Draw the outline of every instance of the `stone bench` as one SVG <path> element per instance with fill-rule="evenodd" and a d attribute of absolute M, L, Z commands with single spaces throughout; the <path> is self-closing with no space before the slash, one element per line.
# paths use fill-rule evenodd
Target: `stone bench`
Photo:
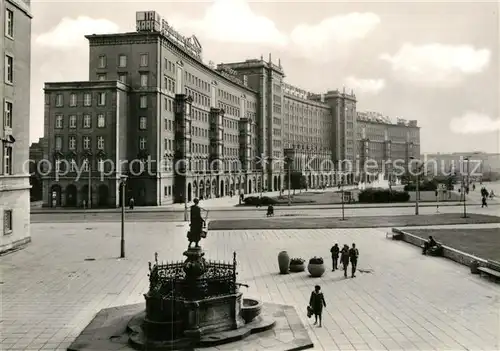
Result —
<path fill-rule="evenodd" d="M 488 260 L 483 266 L 478 267 L 478 271 L 482 274 L 485 274 L 496 279 L 500 279 L 500 263 L 493 261 Z"/>

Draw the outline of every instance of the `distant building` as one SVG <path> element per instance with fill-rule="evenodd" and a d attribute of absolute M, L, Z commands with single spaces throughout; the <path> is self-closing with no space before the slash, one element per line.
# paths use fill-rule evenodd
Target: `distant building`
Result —
<path fill-rule="evenodd" d="M 394 178 L 396 171 L 394 162 L 398 162 L 406 171 L 412 157 L 413 158 L 419 158 L 420 152 L 420 127 L 417 126 L 417 121 L 408 121 L 398 118 L 395 124 L 389 117 L 377 112 L 357 112 L 357 129 L 358 155 L 361 169 L 365 170 L 364 166 L 368 160 L 376 161 L 376 167 L 367 167 L 366 169 L 371 173 L 377 172 L 384 175 L 385 179 Z M 373 180 L 379 176 L 374 174 L 371 176 L 362 173 L 361 180 Z"/>
<path fill-rule="evenodd" d="M 466 175 L 467 173 L 471 174 L 474 178 L 482 178 L 486 180 L 493 179 L 498 179 L 500 174 L 500 154 L 477 152 L 470 152 L 442 153 L 434 153 L 422 154 L 421 158 L 427 165 L 428 173 L 439 176 L 454 174 L 459 174 Z"/>
<path fill-rule="evenodd" d="M 2 232 L 0 236 L 0 252 L 4 252 L 26 244 L 30 241 L 30 190 L 27 162 L 29 154 L 30 98 L 31 16 L 30 1 L 12 0 L 0 1 L 0 20 L 3 29 L 0 38 L 0 50 L 3 55 L 0 71 L 3 78 L 0 87 L 0 96 L 3 106 L 1 135 L 2 143 L 0 153 L 2 160 L 0 167 L 1 178 L 0 195 L 0 220 L 2 224 Z"/>

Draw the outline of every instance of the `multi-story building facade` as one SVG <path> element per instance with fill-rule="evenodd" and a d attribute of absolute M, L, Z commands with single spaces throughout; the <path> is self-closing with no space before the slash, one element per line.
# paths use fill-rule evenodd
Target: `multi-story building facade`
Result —
<path fill-rule="evenodd" d="M 0 206 L 2 226 L 2 233 L 0 241 L 0 252 L 4 252 L 25 244 L 30 241 L 30 197 L 29 192 L 30 186 L 27 162 L 29 155 L 30 76 L 31 46 L 31 22 L 30 1 L 6 0 L 0 3 L 0 19 L 3 26 L 3 32 L 0 38 L 0 50 L 3 55 L 3 63 L 0 67 L 0 72 L 3 77 L 3 81 L 0 85 L 0 95 L 3 106 L 1 129 L 2 145 L 0 152 L 2 160 L 0 167 Z"/>
<path fill-rule="evenodd" d="M 115 206 L 119 204 L 120 171 L 127 169 L 128 151 L 126 144 L 128 140 L 127 136 L 144 126 L 140 125 L 135 128 L 130 128 L 128 114 L 128 95 L 129 87 L 120 81 L 98 81 L 92 82 L 45 83 L 45 112 L 44 127 L 45 135 L 50 135 L 44 144 L 44 159 L 50 161 L 42 165 L 43 198 L 51 207 L 64 206 L 74 207 L 86 205 L 95 206 Z"/>
<path fill-rule="evenodd" d="M 339 170 L 347 171 L 341 160 L 355 161 L 358 150 L 357 139 L 356 98 L 353 92 L 330 91 L 325 94 L 311 94 L 284 82 L 285 73 L 280 61 L 274 64 L 271 57 L 215 65 L 202 63 L 201 46 L 195 37 L 185 38 L 174 30 L 154 12 L 137 12 L 137 32 L 87 36 L 90 47 L 89 82 L 54 83 L 46 84 L 45 131 L 47 142 L 46 157 L 61 160 L 68 156 L 78 164 L 90 158 L 92 172 L 85 171 L 76 182 L 74 175 L 56 176 L 55 170 L 44 178 L 44 200 L 48 206 L 79 205 L 84 201 L 92 206 L 119 204 L 119 180 L 127 175 L 127 200 L 133 197 L 137 205 L 160 205 L 191 200 L 195 197 L 207 198 L 285 188 L 284 149 L 295 149 L 292 169 L 303 173 L 312 187 L 336 184 L 341 178 Z M 127 163 L 102 174 L 98 165 L 104 157 Z M 106 94 L 106 106 L 76 102 L 92 92 L 92 99 L 99 99 L 100 94 Z M 104 127 L 93 127 L 99 120 L 99 114 L 107 115 Z M 343 174 L 344 182 L 349 183 L 355 180 L 354 174 Z M 86 117 L 93 120 L 90 127 L 84 127 Z"/>
<path fill-rule="evenodd" d="M 358 146 L 358 153 L 356 157 L 359 163 L 361 181 L 371 181 L 377 179 L 381 176 L 385 179 L 391 179 L 400 178 L 403 173 L 408 170 L 412 158 L 418 159 L 420 155 L 420 129 L 417 125 L 417 120 L 407 121 L 399 118 L 395 124 L 388 117 L 376 112 L 357 112 L 357 129 L 356 134 Z"/>

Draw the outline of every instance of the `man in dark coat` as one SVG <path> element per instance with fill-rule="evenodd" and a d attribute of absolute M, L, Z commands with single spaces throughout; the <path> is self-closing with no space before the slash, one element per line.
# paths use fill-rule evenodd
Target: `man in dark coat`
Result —
<path fill-rule="evenodd" d="M 188 248 L 190 248 L 193 242 L 195 242 L 195 247 L 199 247 L 199 242 L 201 239 L 202 232 L 205 224 L 205 222 L 202 217 L 201 212 L 201 208 L 198 206 L 199 202 L 198 198 L 193 200 L 194 204 L 190 207 L 190 231 L 188 232 L 188 236 L 189 244 Z"/>
<path fill-rule="evenodd" d="M 341 261 L 343 265 L 344 275 L 345 278 L 347 278 L 347 271 L 349 263 L 349 249 L 348 245 L 344 245 L 344 246 L 340 253 L 341 255 Z"/>
<path fill-rule="evenodd" d="M 338 269 L 338 262 L 340 250 L 337 243 L 335 243 L 334 247 L 333 245 L 330 251 L 331 252 L 332 260 L 332 271 L 334 271 Z"/>
<path fill-rule="evenodd" d="M 354 242 L 352 245 L 352 247 L 349 251 L 349 256 L 351 264 L 352 270 L 352 279 L 353 277 L 354 279 L 357 266 L 358 256 L 359 258 L 359 252 Z"/>

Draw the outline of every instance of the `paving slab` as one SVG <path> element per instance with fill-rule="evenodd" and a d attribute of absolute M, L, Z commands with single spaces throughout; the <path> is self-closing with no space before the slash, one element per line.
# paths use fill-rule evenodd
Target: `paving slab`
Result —
<path fill-rule="evenodd" d="M 463 218 L 460 213 L 442 213 L 444 214 L 422 215 L 418 216 L 414 215 L 370 216 L 351 217 L 343 219 L 338 217 L 315 217 L 283 218 L 271 217 L 260 220 L 250 219 L 231 219 L 223 220 L 219 219 L 210 221 L 209 225 L 209 229 L 214 230 L 254 230 L 259 229 L 263 230 L 280 229 L 316 229 L 339 228 L 367 228 L 386 227 L 391 226 L 396 227 L 415 226 L 419 225 L 424 226 L 459 224 L 500 223 L 500 217 L 496 216 L 479 214 L 469 214 L 467 218 Z"/>
<path fill-rule="evenodd" d="M 385 239 L 387 228 L 373 229 L 339 229 L 211 231 L 202 244 L 210 259 L 231 261 L 233 251 L 237 252 L 239 282 L 249 284 L 249 289 L 242 288 L 244 296 L 272 303 L 294 306 L 316 350 L 382 350 L 498 350 L 500 346 L 500 287 L 470 273 L 468 268 L 441 258 L 423 256 L 410 245 Z M 65 350 L 101 309 L 143 302 L 143 295 L 148 289 L 147 264 L 157 250 L 160 260 L 179 260 L 186 245 L 185 234 L 186 226 L 181 223 L 126 223 L 126 259 L 116 259 L 120 251 L 120 223 L 52 224 L 32 224 L 33 243 L 25 249 L 0 258 L 2 309 L 0 350 Z M 360 249 L 359 272 L 355 279 L 344 279 L 341 273 L 328 271 L 320 278 L 310 278 L 306 272 L 284 275 L 278 274 L 277 253 L 286 249 L 292 257 L 324 256 L 329 267 L 329 248 L 335 242 L 348 244 L 355 242 Z M 323 318 L 323 328 L 314 327 L 306 315 L 306 306 L 315 283 L 321 285 L 327 304 Z M 290 343 L 290 332 L 279 336 L 281 343 Z M 256 350 L 250 342 L 241 350 Z"/>

